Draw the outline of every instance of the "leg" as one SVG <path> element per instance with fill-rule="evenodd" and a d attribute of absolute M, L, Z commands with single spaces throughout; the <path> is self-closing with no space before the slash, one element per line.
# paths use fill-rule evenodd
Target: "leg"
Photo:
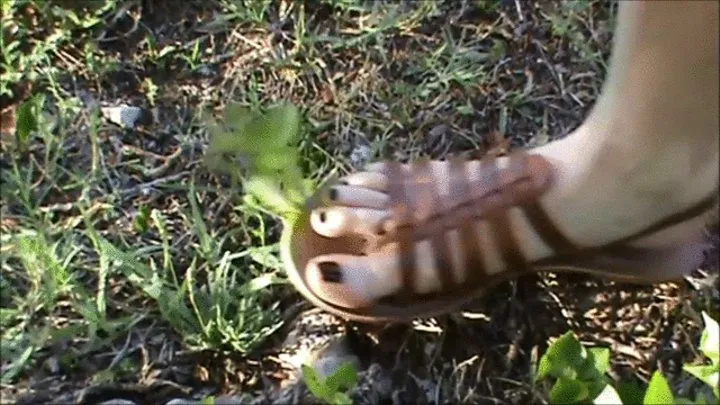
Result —
<path fill-rule="evenodd" d="M 627 236 L 699 201 L 718 187 L 719 142 L 718 71 L 718 2 L 621 2 L 611 64 L 603 91 L 594 108 L 581 126 L 566 137 L 531 151 L 550 161 L 556 174 L 556 185 L 541 198 L 541 203 L 563 233 L 580 246 L 598 246 Z M 362 306 L 402 288 L 399 258 L 393 253 L 397 246 L 388 245 L 385 251 L 364 257 L 338 254 L 317 257 L 307 265 L 308 286 L 322 298 L 339 305 Z M 348 185 L 335 187 L 328 197 L 332 205 L 313 211 L 311 223 L 316 232 L 331 238 L 351 233 L 370 233 L 387 217 L 387 178 L 376 171 L 383 163 L 347 177 Z M 552 251 L 532 228 L 518 207 L 509 211 L 510 227 L 518 239 L 520 251 L 527 261 L 535 261 L 551 255 Z M 639 242 L 643 246 L 672 248 L 697 240 L 704 223 L 702 218 L 674 227 Z M 451 270 L 435 268 L 429 243 L 423 241 L 417 244 L 416 262 L 422 270 L 416 283 L 420 290 L 431 291 L 439 287 L 438 272 Z M 507 271 L 488 223 L 482 220 L 475 224 L 477 235 L 486 241 L 480 249 L 486 273 Z M 702 258 L 701 250 L 683 247 L 665 261 L 679 265 L 664 268 L 667 277 L 693 269 Z M 431 173 L 441 195 L 450 198 L 448 162 L 431 162 Z M 482 168 L 478 162 L 468 162 L 466 169 L 470 177 L 482 178 Z M 456 275 L 467 279 L 466 269 L 460 269 Z"/>
<path fill-rule="evenodd" d="M 580 217 L 568 217 L 563 227 L 573 237 L 588 243 L 594 243 L 615 232 L 626 233 L 643 226 L 653 219 L 651 213 L 664 214 L 687 205 L 718 185 L 719 146 L 718 67 L 719 62 L 718 2 L 658 2 L 631 1 L 621 2 L 611 62 L 603 92 L 583 125 L 565 141 L 547 145 L 547 152 L 572 167 L 598 167 L 600 172 L 572 173 L 567 176 L 569 194 L 581 193 L 586 196 L 579 204 L 587 204 L 587 198 L 597 201 L 596 210 L 603 213 L 618 211 L 617 196 L 631 193 L 634 204 L 622 207 L 625 213 L 599 227 L 599 223 L 589 223 Z M 549 203 L 561 210 L 564 203 Z M 581 216 L 583 210 L 579 205 L 575 209 Z M 597 186 L 587 190 L 588 183 L 593 183 Z M 591 158 L 596 164 L 586 165 Z M 549 199 L 565 197 L 549 195 Z"/>

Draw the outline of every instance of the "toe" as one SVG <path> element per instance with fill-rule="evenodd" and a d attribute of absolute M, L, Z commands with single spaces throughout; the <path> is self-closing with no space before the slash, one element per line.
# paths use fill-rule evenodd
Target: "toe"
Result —
<path fill-rule="evenodd" d="M 353 233 L 368 234 L 373 234 L 378 232 L 388 217 L 388 212 L 384 210 L 373 209 L 369 208 L 360 208 L 337 206 L 323 207 L 317 209 L 312 212 L 310 220 L 312 228 L 318 233 L 327 237 L 339 237 Z"/>
<path fill-rule="evenodd" d="M 357 256 L 338 254 L 318 256 L 307 264 L 307 280 L 309 288 L 322 299 L 333 304 L 347 308 L 357 308 L 370 305 L 377 299 L 391 294 L 401 288 L 401 278 L 397 268 L 397 260 L 393 255 L 375 256 Z"/>
<path fill-rule="evenodd" d="M 388 178 L 383 174 L 378 172 L 368 171 L 351 174 L 342 179 L 343 181 L 350 186 L 357 186 L 384 193 L 387 192 L 388 186 Z"/>
<path fill-rule="evenodd" d="M 384 193 L 370 189 L 355 186 L 345 185 L 337 185 L 327 189 L 327 199 L 331 204 L 349 207 L 369 208 L 379 210 L 386 210 L 389 202 L 389 196 Z"/>

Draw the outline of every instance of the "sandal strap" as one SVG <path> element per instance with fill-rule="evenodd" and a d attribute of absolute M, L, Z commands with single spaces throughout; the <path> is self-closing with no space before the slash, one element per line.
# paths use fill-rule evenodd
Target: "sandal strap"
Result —
<path fill-rule="evenodd" d="M 507 156 L 507 167 L 499 168 L 497 156 L 490 155 L 480 158 L 469 156 L 452 156 L 448 159 L 449 179 L 449 197 L 441 198 L 429 158 L 418 159 L 406 167 L 398 162 L 386 162 L 386 173 L 388 178 L 392 228 L 389 235 L 383 237 L 384 243 L 395 242 L 398 246 L 403 289 L 392 300 L 398 302 L 411 302 L 419 297 L 418 284 L 417 242 L 428 240 L 434 261 L 434 269 L 440 285 L 432 295 L 462 294 L 465 290 L 472 290 L 495 275 L 488 272 L 485 264 L 483 247 L 487 245 L 486 236 L 477 232 L 477 224 L 481 221 L 486 223 L 505 269 L 516 273 L 529 271 L 536 263 L 530 264 L 523 254 L 510 217 L 511 208 L 519 208 L 532 230 L 554 253 L 551 257 L 566 257 L 577 252 L 611 248 L 648 235 L 701 214 L 717 203 L 718 197 L 714 193 L 691 209 L 668 218 L 642 231 L 606 246 L 587 248 L 573 243 L 557 226 L 538 199 L 552 187 L 553 173 L 552 166 L 544 157 L 517 150 Z M 455 230 L 459 237 L 455 248 L 459 253 L 460 263 L 454 262 L 448 234 Z M 478 163 L 475 167 L 475 181 L 470 180 L 467 161 L 474 158 Z M 455 278 L 454 265 L 462 266 L 459 272 L 464 274 L 461 280 Z"/>
<path fill-rule="evenodd" d="M 418 160 L 411 165 L 411 171 L 414 175 L 414 182 L 417 199 L 414 203 L 416 224 L 426 223 L 440 212 L 444 211 L 442 205 L 436 182 L 433 176 L 430 159 L 426 157 Z M 428 234 L 428 238 L 435 262 L 435 269 L 452 269 L 451 250 L 445 232 L 445 215 L 440 215 L 436 222 L 439 229 Z M 438 275 L 442 291 L 448 291 L 457 286 L 452 271 L 439 271 Z"/>
<path fill-rule="evenodd" d="M 485 239 L 475 229 L 479 220 L 487 221 L 504 265 L 517 271 L 529 271 L 529 265 L 522 252 L 512 226 L 508 210 L 513 206 L 524 208 L 529 221 L 548 244 L 564 251 L 573 245 L 560 233 L 536 199 L 550 188 L 551 171 L 549 165 L 542 157 L 530 155 L 524 152 L 516 152 L 508 156 L 508 167 L 501 169 L 495 156 L 478 159 L 478 181 L 470 182 L 467 170 L 468 157 L 453 156 L 449 160 L 450 196 L 443 201 L 440 196 L 429 158 L 419 159 L 410 164 L 408 171 L 398 162 L 386 162 L 393 227 L 392 234 L 383 240 L 397 243 L 403 288 L 396 298 L 402 301 L 413 300 L 417 295 L 417 241 L 429 240 L 435 263 L 435 272 L 440 283 L 439 294 L 457 293 L 461 290 L 470 289 L 483 282 L 490 276 L 485 266 L 482 247 Z M 447 233 L 456 230 L 459 235 L 459 249 L 464 280 L 457 280 L 452 269 L 454 264 Z"/>
<path fill-rule="evenodd" d="M 465 273 L 465 285 L 474 285 L 488 276 L 481 248 L 481 236 L 476 231 L 475 222 L 463 218 L 471 218 L 470 206 L 464 202 L 470 201 L 470 187 L 466 169 L 466 159 L 459 156 L 454 156 L 448 159 L 450 174 L 450 195 L 455 198 L 449 198 L 451 209 L 446 212 L 454 212 L 458 215 L 449 215 L 444 218 L 447 226 L 451 229 L 457 229 L 459 234 L 460 252 L 462 269 Z"/>
<path fill-rule="evenodd" d="M 409 206 L 406 191 L 407 186 L 406 181 L 407 176 L 405 174 L 401 163 L 397 162 L 387 162 L 386 165 L 389 184 L 388 189 L 391 205 L 391 215 L 396 224 L 393 230 L 395 238 L 399 247 L 399 264 L 402 280 L 402 284 L 405 288 L 398 294 L 399 298 L 404 299 L 412 299 L 415 282 L 416 268 L 416 257 L 414 249 L 415 244 L 414 235 L 414 228 L 412 218 L 412 212 Z"/>
<path fill-rule="evenodd" d="M 517 171 L 512 169 L 525 160 L 526 155 L 514 155 L 508 159 L 510 165 L 510 169 L 502 170 L 497 166 L 497 156 L 490 156 L 486 159 L 481 161 L 481 172 L 490 174 L 491 198 L 497 197 L 501 201 L 495 206 L 483 207 L 482 199 L 479 205 L 482 210 L 487 210 L 487 214 L 482 216 L 487 218 L 502 259 L 506 266 L 519 271 L 527 271 L 527 263 L 515 237 L 509 216 L 509 206 L 505 205 L 507 201 L 511 199 L 513 195 L 507 196 L 508 192 L 504 185 L 512 181 L 511 177 Z"/>

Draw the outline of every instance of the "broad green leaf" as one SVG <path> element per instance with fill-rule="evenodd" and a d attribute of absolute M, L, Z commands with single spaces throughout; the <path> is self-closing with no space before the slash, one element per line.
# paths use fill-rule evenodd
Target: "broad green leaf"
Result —
<path fill-rule="evenodd" d="M 706 356 L 710 359 L 713 364 L 720 365 L 720 327 L 717 321 L 713 320 L 704 310 L 702 314 L 704 321 L 705 327 L 701 336 L 699 348 L 703 353 Z"/>
<path fill-rule="evenodd" d="M 588 349 L 588 353 L 594 364 L 595 369 L 602 375 L 608 372 L 610 368 L 610 350 L 607 348 L 603 348 L 597 347 Z"/>
<path fill-rule="evenodd" d="M 345 363 L 337 369 L 334 373 L 326 378 L 326 386 L 330 391 L 335 392 L 352 388 L 356 383 L 358 378 L 356 368 L 350 363 Z"/>
<path fill-rule="evenodd" d="M 563 377 L 567 379 L 575 379 L 577 376 L 577 370 L 585 361 L 587 355 L 585 350 L 580 343 L 572 331 L 568 331 L 549 346 L 545 354 L 541 357 L 536 379 L 541 379 L 550 376 L 557 378 Z"/>
<path fill-rule="evenodd" d="M 550 404 L 573 404 L 587 399 L 589 394 L 588 390 L 585 384 L 577 380 L 560 377 L 553 386 L 550 392 Z"/>
<path fill-rule="evenodd" d="M 289 158 L 293 155 L 292 151 L 286 151 L 280 150 L 269 151 L 256 157 L 253 162 L 258 172 L 263 174 L 267 173 L 278 172 L 286 170 L 289 162 Z"/>
<path fill-rule="evenodd" d="M 249 177 L 245 183 L 245 190 L 276 215 L 286 218 L 297 216 L 298 208 L 308 196 L 306 184 L 299 166 L 300 154 L 295 145 L 299 141 L 300 129 L 300 111 L 291 104 L 282 104 L 268 109 L 262 114 L 236 104 L 226 106 L 224 121 L 208 125 L 211 139 L 206 158 L 206 163 L 211 169 L 231 174 L 241 174 L 237 169 L 233 170 L 234 163 L 226 159 L 226 155 L 240 157 L 248 163 Z"/>
<path fill-rule="evenodd" d="M 620 381 L 617 385 L 616 389 L 622 400 L 623 404 L 641 404 L 643 401 L 645 390 L 637 383 L 633 381 L 628 381 L 624 382 Z"/>
<path fill-rule="evenodd" d="M 266 177 L 252 177 L 245 185 L 246 191 L 260 201 L 260 203 L 264 205 L 277 214 L 282 216 L 286 213 L 292 212 L 298 209 L 293 205 L 279 188 L 273 184 L 272 180 Z"/>
<path fill-rule="evenodd" d="M 601 394 L 602 392 L 608 384 L 605 378 L 601 376 L 600 378 L 594 380 L 588 381 L 584 381 L 588 390 L 588 398 L 594 398 Z"/>
<path fill-rule="evenodd" d="M 227 153 L 261 156 L 271 152 L 286 149 L 299 140 L 300 114 L 297 108 L 290 104 L 280 105 L 269 109 L 263 114 L 252 111 L 246 107 L 235 104 L 228 104 L 225 109 L 224 117 L 218 122 L 208 124 L 208 129 L 211 140 L 208 150 L 208 154 Z"/>
<path fill-rule="evenodd" d="M 299 132 L 300 115 L 298 110 L 294 105 L 287 104 L 273 107 L 267 110 L 264 114 L 255 117 L 245 126 L 246 138 L 258 142 L 257 146 L 266 149 L 275 149 L 283 146 L 287 147 L 296 140 Z"/>
<path fill-rule="evenodd" d="M 352 405 L 353 403 L 351 398 L 345 393 L 340 392 L 336 392 L 333 397 L 331 402 L 330 403 L 334 405 Z"/>
<path fill-rule="evenodd" d="M 609 384 L 607 384 L 602 391 L 593 401 L 594 404 L 599 405 L 623 405 L 621 398 L 617 391 Z"/>
<path fill-rule="evenodd" d="M 719 386 L 720 382 L 720 365 L 704 365 L 698 366 L 688 365 L 684 365 L 683 369 L 687 372 L 705 383 L 711 387 L 715 396 L 720 398 Z"/>
<path fill-rule="evenodd" d="M 659 371 L 655 371 L 651 378 L 643 400 L 643 405 L 659 405 L 674 404 L 674 398 L 672 392 L 666 379 Z"/>
<path fill-rule="evenodd" d="M 316 398 L 327 401 L 333 397 L 333 392 L 330 391 L 324 381 L 321 380 L 317 373 L 312 367 L 303 364 L 301 367 L 302 372 L 304 381 L 311 392 Z"/>

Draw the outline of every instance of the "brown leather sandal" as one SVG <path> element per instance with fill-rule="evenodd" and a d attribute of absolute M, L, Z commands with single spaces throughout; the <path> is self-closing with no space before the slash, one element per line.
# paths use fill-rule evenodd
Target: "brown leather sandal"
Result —
<path fill-rule="evenodd" d="M 675 251 L 630 247 L 628 243 L 707 213 L 718 201 L 715 193 L 688 210 L 665 219 L 648 228 L 608 245 L 590 248 L 577 246 L 556 228 L 538 200 L 554 184 L 551 164 L 541 156 L 521 151 L 510 154 L 508 168 L 498 169 L 495 156 L 480 158 L 483 181 L 473 184 L 468 181 L 465 165 L 467 158 L 456 156 L 449 159 L 451 199 L 440 200 L 434 182 L 425 180 L 431 176 L 428 159 L 420 160 L 411 165 L 410 175 L 405 174 L 400 163 L 389 163 L 385 165 L 392 211 L 388 233 L 374 235 L 358 234 L 333 238 L 323 236 L 314 231 L 310 223 L 310 213 L 321 205 L 321 197 L 326 189 L 321 189 L 309 200 L 302 217 L 284 231 L 281 252 L 290 280 L 301 294 L 315 305 L 342 318 L 362 322 L 408 321 L 420 317 L 434 316 L 455 310 L 499 283 L 533 272 L 549 271 L 590 273 L 618 281 L 645 284 L 662 281 L 652 267 L 666 265 L 684 246 Z M 305 268 L 311 258 L 333 253 L 363 255 L 376 252 L 391 241 L 399 245 L 403 286 L 396 294 L 376 301 L 372 306 L 361 308 L 346 308 L 324 301 L 308 287 Z M 552 257 L 529 263 L 524 258 L 510 224 L 507 211 L 511 207 L 520 207 L 534 230 L 556 254 Z M 428 239 L 434 252 L 441 289 L 431 294 L 422 294 L 415 291 L 415 281 L 418 271 L 414 249 L 416 242 Z M 491 275 L 484 270 L 479 237 L 474 227 L 478 220 L 488 221 L 507 269 Z M 465 269 L 465 280 L 459 283 L 454 279 L 447 235 L 447 230 L 458 230 Z M 409 201 L 405 191 L 411 186 L 417 201 Z"/>

